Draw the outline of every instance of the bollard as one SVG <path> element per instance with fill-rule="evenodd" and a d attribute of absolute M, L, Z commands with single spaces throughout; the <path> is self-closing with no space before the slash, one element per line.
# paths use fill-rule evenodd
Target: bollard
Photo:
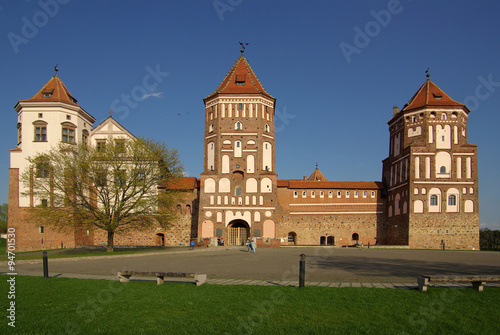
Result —
<path fill-rule="evenodd" d="M 445 249 L 445 244 L 443 241 L 442 248 L 443 252 Z"/>
<path fill-rule="evenodd" d="M 301 254 L 300 257 L 299 276 L 299 288 L 303 288 L 305 285 L 305 254 Z"/>
<path fill-rule="evenodd" d="M 45 251 L 43 251 L 43 270 L 44 278 L 49 278 L 48 271 L 48 263 L 47 252 Z"/>

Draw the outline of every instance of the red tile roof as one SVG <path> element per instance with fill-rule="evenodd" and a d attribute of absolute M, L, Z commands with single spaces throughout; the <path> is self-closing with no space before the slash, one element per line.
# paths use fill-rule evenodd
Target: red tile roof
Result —
<path fill-rule="evenodd" d="M 308 181 L 328 181 L 326 178 L 318 168 L 316 166 L 316 168 L 308 179 Z"/>
<path fill-rule="evenodd" d="M 79 106 L 77 101 L 71 94 L 59 77 L 55 74 L 31 99 L 22 100 L 19 102 L 63 102 L 75 106 Z"/>
<path fill-rule="evenodd" d="M 190 190 L 194 189 L 199 185 L 196 177 L 182 177 L 174 180 L 166 184 L 164 183 L 160 183 L 160 187 L 166 187 L 170 189 L 179 190 Z"/>
<path fill-rule="evenodd" d="M 206 100 L 218 94 L 262 94 L 274 100 L 275 98 L 265 91 L 245 57 L 241 54 L 231 69 L 225 77 L 217 89 L 203 100 Z"/>
<path fill-rule="evenodd" d="M 313 181 L 291 180 L 278 180 L 277 185 L 279 187 L 287 187 L 291 189 L 384 189 L 382 182 L 362 181 Z"/>
<path fill-rule="evenodd" d="M 457 102 L 452 99 L 434 83 L 428 78 L 426 81 L 415 94 L 402 109 L 401 112 L 408 111 L 428 106 L 459 106 L 467 108 L 464 104 Z"/>

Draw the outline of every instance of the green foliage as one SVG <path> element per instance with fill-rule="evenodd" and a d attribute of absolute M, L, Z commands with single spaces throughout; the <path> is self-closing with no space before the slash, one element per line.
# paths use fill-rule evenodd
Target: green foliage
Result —
<path fill-rule="evenodd" d="M 18 318 L 15 329 L 9 329 L 5 321 L 0 326 L 0 333 L 7 334 L 213 334 L 489 334 L 498 333 L 497 324 L 500 295 L 500 288 L 487 288 L 481 293 L 468 288 L 430 288 L 425 294 L 414 290 L 366 288 L 291 287 L 261 286 L 227 286 L 206 284 L 198 287 L 192 284 L 168 283 L 158 286 L 154 281 L 121 283 L 116 281 L 29 277 L 17 276 L 16 281 L 17 293 L 16 300 Z M 7 276 L 0 276 L 0 291 L 7 292 Z"/>
<path fill-rule="evenodd" d="M 8 217 L 8 204 L 6 203 L 0 205 L 0 233 L 6 233 L 7 229 Z"/>
<path fill-rule="evenodd" d="M 62 143 L 44 154 L 28 158 L 32 168 L 27 170 L 21 176 L 21 180 L 28 191 L 22 196 L 33 196 L 36 207 L 30 210 L 31 219 L 46 225 L 52 225 L 64 230 L 97 228 L 106 231 L 108 235 L 108 251 L 112 251 L 114 234 L 134 229 L 144 229 L 157 224 L 166 228 L 174 218 L 174 206 L 180 193 L 172 190 L 168 190 L 160 186 L 175 182 L 182 174 L 182 168 L 176 149 L 170 149 L 163 143 L 147 139 L 120 140 L 100 146 L 74 145 Z"/>
<path fill-rule="evenodd" d="M 500 230 L 491 230 L 487 228 L 485 229 L 481 229 L 480 232 L 480 250 L 493 250 L 500 251 Z"/>

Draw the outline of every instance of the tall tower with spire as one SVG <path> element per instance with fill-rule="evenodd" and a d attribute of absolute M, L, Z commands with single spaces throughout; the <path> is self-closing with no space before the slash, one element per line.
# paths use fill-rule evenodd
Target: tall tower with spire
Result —
<path fill-rule="evenodd" d="M 262 86 L 243 53 L 243 48 L 241 54 L 215 91 L 205 98 L 204 162 L 203 171 L 200 177 L 200 192 L 198 238 L 224 238 L 227 244 L 240 245 L 251 235 L 264 238 L 274 238 L 276 234 L 275 213 L 277 202 L 276 188 L 277 178 L 275 163 L 275 148 L 274 115 L 276 100 Z"/>
<path fill-rule="evenodd" d="M 479 249 L 478 174 L 477 167 L 477 146 L 467 142 L 467 123 L 470 111 L 465 105 L 452 99 L 426 76 L 427 80 L 401 110 L 394 106 L 393 116 L 389 122 L 390 141 L 389 156 L 383 162 L 383 181 L 387 194 L 387 243 L 392 244 L 407 245 L 411 248 L 434 248 Z"/>

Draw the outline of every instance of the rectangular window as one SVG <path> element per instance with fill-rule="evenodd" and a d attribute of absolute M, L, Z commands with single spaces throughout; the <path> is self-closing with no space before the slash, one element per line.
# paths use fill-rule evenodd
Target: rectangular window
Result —
<path fill-rule="evenodd" d="M 307 192 L 305 191 L 302 192 L 302 197 L 305 198 L 306 198 L 307 194 Z"/>
<path fill-rule="evenodd" d="M 48 202 L 47 199 L 41 199 L 41 207 L 46 207 L 48 206 Z"/>
<path fill-rule="evenodd" d="M 371 197 L 374 198 L 375 196 L 375 191 L 372 191 L 371 193 Z"/>
<path fill-rule="evenodd" d="M 66 128 L 62 128 L 62 142 L 67 143 L 74 144 L 75 142 L 75 131 L 74 129 Z"/>
<path fill-rule="evenodd" d="M 42 234 L 44 233 L 44 226 L 39 226 L 39 233 Z"/>
<path fill-rule="evenodd" d="M 438 204 L 438 199 L 436 195 L 432 195 L 430 198 L 430 205 L 433 206 L 437 206 Z"/>
<path fill-rule="evenodd" d="M 82 144 L 87 145 L 88 143 L 88 135 L 86 133 L 82 133 Z"/>
<path fill-rule="evenodd" d="M 36 164 L 36 177 L 39 178 L 45 178 L 49 177 L 49 168 L 50 166 L 48 162 L 40 162 Z"/>
<path fill-rule="evenodd" d="M 120 170 L 115 172 L 115 177 L 114 182 L 115 186 L 120 187 L 124 187 L 126 183 L 126 175 L 125 171 Z"/>
<path fill-rule="evenodd" d="M 97 142 L 96 140 L 97 150 L 98 152 L 102 152 L 104 150 L 106 142 L 105 140 L 98 140 Z"/>
<path fill-rule="evenodd" d="M 18 131 L 18 143 L 19 145 L 22 141 L 22 127 L 21 123 L 18 123 L 18 127 L 17 125 Z"/>
<path fill-rule="evenodd" d="M 123 140 L 115 140 L 115 143 L 116 151 L 120 153 L 124 153 L 125 151 L 125 141 Z"/>
<path fill-rule="evenodd" d="M 341 191 L 337 191 L 337 198 L 341 198 Z"/>
<path fill-rule="evenodd" d="M 333 191 L 329 191 L 328 197 L 331 198 L 333 198 Z"/>
<path fill-rule="evenodd" d="M 298 196 L 298 192 L 296 191 L 294 191 L 294 198 L 297 198 Z"/>
<path fill-rule="evenodd" d="M 43 142 L 47 141 L 47 130 L 46 126 L 36 126 L 35 129 L 35 141 L 38 142 Z"/>
<path fill-rule="evenodd" d="M 454 195 L 450 195 L 448 199 L 448 205 L 451 206 L 455 206 L 456 204 L 456 196 Z"/>
<path fill-rule="evenodd" d="M 99 187 L 103 187 L 107 185 L 107 173 L 104 171 L 100 171 L 96 173 L 95 180 L 95 185 Z"/>

